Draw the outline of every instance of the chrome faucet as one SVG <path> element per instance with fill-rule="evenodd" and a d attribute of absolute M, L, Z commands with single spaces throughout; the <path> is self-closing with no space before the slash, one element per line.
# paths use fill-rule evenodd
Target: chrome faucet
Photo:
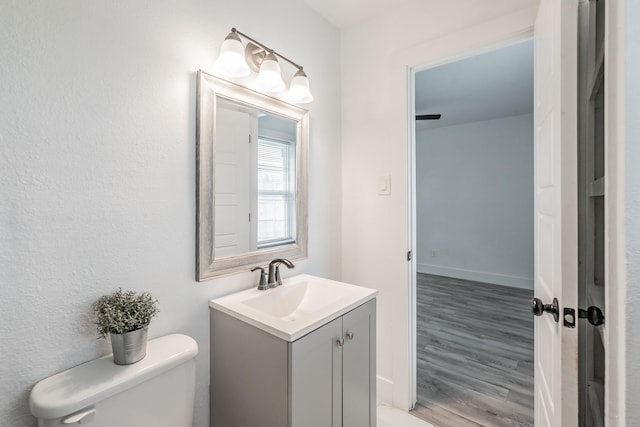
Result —
<path fill-rule="evenodd" d="M 282 285 L 279 268 L 280 264 L 284 264 L 287 268 L 291 269 L 295 268 L 294 264 L 290 261 L 286 259 L 273 259 L 269 264 L 268 277 L 268 281 L 267 283 L 269 287 L 274 287 Z"/>
<path fill-rule="evenodd" d="M 252 273 L 254 271 L 260 270 L 260 277 L 259 284 L 257 288 L 259 290 L 266 290 L 278 286 L 282 285 L 282 282 L 279 269 L 280 264 L 284 264 L 289 269 L 295 268 L 294 264 L 290 261 L 286 259 L 274 259 L 269 263 L 268 270 L 268 275 L 263 267 L 258 266 L 251 269 Z"/>

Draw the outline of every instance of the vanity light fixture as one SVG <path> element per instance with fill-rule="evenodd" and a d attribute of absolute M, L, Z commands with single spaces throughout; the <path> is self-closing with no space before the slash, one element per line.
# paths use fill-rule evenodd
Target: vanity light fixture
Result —
<path fill-rule="evenodd" d="M 216 63 L 216 71 L 229 77 L 245 77 L 249 75 L 251 71 L 244 58 L 244 48 L 240 38 L 237 33 L 232 32 L 227 35 L 222 45 L 219 59 Z"/>
<path fill-rule="evenodd" d="M 310 91 L 308 78 L 302 67 L 279 53 L 234 28 L 232 28 L 222 45 L 219 57 L 215 67 L 216 72 L 227 77 L 247 77 L 253 71 L 257 73 L 256 84 L 267 93 L 275 93 L 283 91 L 286 87 L 284 83 L 278 58 L 282 59 L 298 69 L 291 81 L 288 94 L 295 103 L 310 103 L 314 99 Z M 241 36 L 249 41 L 243 48 Z"/>
<path fill-rule="evenodd" d="M 260 87 L 269 93 L 275 93 L 280 92 L 286 88 L 286 86 L 281 75 L 281 69 L 274 52 L 270 52 L 262 59 L 256 81 Z"/>

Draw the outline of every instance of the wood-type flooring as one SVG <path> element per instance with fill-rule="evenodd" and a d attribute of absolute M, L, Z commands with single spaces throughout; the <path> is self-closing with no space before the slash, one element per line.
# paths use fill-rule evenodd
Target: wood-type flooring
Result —
<path fill-rule="evenodd" d="M 417 404 L 412 414 L 439 427 L 502 426 L 533 426 L 533 316 L 530 310 L 530 302 L 534 291 L 419 273 L 417 283 Z"/>

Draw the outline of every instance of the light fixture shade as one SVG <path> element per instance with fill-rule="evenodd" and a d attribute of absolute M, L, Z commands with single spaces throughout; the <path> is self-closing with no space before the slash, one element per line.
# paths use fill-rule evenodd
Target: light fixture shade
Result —
<path fill-rule="evenodd" d="M 284 90 L 286 86 L 282 78 L 279 64 L 276 57 L 273 53 L 269 52 L 265 57 L 260 67 L 256 82 L 265 92 L 275 93 Z"/>
<path fill-rule="evenodd" d="M 245 60 L 244 48 L 240 38 L 235 32 L 230 32 L 225 39 L 221 47 L 219 58 L 215 65 L 216 72 L 228 77 L 247 77 L 250 73 L 250 69 Z"/>
<path fill-rule="evenodd" d="M 309 103 L 313 101 L 313 97 L 310 90 L 308 77 L 304 71 L 301 69 L 294 74 L 294 76 L 291 81 L 289 92 L 289 96 L 294 102 L 301 103 Z"/>

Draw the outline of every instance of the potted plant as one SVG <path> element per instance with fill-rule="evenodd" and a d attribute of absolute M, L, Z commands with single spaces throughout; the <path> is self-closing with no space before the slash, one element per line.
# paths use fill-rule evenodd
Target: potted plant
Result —
<path fill-rule="evenodd" d="M 120 288 L 113 293 L 100 297 L 92 306 L 97 316 L 97 332 L 102 337 L 110 336 L 113 352 L 114 363 L 121 365 L 132 364 L 144 358 L 146 354 L 147 334 L 149 322 L 158 314 L 157 300 L 148 292 L 125 291 Z"/>

